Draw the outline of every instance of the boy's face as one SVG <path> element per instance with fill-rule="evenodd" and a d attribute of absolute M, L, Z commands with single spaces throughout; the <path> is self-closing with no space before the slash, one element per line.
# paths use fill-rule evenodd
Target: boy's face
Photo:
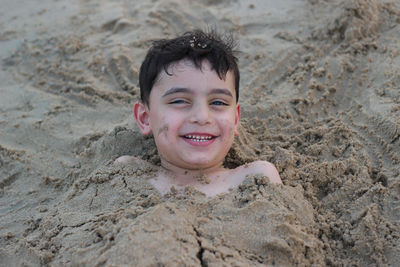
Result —
<path fill-rule="evenodd" d="M 234 137 L 237 133 L 238 123 L 240 116 L 240 107 L 236 100 L 236 96 L 233 73 L 229 71 L 226 75 L 226 80 L 221 80 L 215 71 L 211 69 L 207 60 L 203 61 L 201 70 L 196 68 L 192 62 L 186 60 L 182 60 L 168 67 L 169 76 L 163 71 L 153 87 L 150 96 L 148 107 L 140 103 L 135 104 L 134 114 L 143 134 L 153 133 L 157 147 L 163 166 L 173 166 L 185 169 L 209 169 L 215 167 L 220 167 L 233 142 Z"/>

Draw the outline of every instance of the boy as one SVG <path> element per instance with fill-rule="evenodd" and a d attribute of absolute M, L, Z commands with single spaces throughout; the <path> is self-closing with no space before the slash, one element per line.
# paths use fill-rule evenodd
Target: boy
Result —
<path fill-rule="evenodd" d="M 269 177 L 270 181 L 276 183 L 282 183 L 279 175 L 273 164 L 265 161 L 257 161 L 232 169 L 224 169 L 223 161 L 234 141 L 234 136 L 238 134 L 238 125 L 240 116 L 239 93 L 239 72 L 236 58 L 233 54 L 233 43 L 231 39 L 224 41 L 214 32 L 206 33 L 196 30 L 173 39 L 155 41 L 149 51 L 140 69 L 139 79 L 141 96 L 141 102 L 136 103 L 133 110 L 134 116 L 142 134 L 146 135 L 152 133 L 161 159 L 161 164 L 157 177 L 150 179 L 150 183 L 163 195 L 172 189 L 180 191 L 188 186 L 192 186 L 208 196 L 214 196 L 237 186 L 243 182 L 247 175 L 260 174 Z M 122 156 L 115 161 L 119 163 L 129 163 L 141 160 L 130 156 Z"/>

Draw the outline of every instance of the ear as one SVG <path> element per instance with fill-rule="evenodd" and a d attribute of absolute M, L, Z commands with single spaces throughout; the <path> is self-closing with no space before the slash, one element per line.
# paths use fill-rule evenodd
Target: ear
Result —
<path fill-rule="evenodd" d="M 142 134 L 146 135 L 150 133 L 151 133 L 151 129 L 149 121 L 149 111 L 148 107 L 144 104 L 140 102 L 136 102 L 133 108 L 133 114 L 136 121 L 138 125 L 141 130 Z"/>
<path fill-rule="evenodd" d="M 234 135 L 236 136 L 240 135 L 239 134 L 238 130 L 240 117 L 241 115 L 240 104 L 238 103 L 236 107 L 235 114 L 235 128 Z"/>

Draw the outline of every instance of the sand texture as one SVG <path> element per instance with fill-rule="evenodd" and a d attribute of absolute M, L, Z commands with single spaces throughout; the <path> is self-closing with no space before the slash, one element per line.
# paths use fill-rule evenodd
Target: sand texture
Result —
<path fill-rule="evenodd" d="M 1 0 L 0 20 L 0 266 L 336 266 L 400 266 L 400 2 L 367 0 L 329 1 L 307 0 L 265 1 L 208 0 L 126 1 L 65 1 L 17 1 Z M 131 115 L 133 103 L 138 99 L 138 71 L 151 39 L 172 37 L 194 28 L 216 26 L 221 30 L 234 32 L 240 45 L 241 93 L 242 117 L 240 133 L 226 159 L 225 166 L 234 167 L 258 159 L 272 161 L 280 172 L 284 185 L 272 185 L 263 177 L 248 177 L 238 188 L 214 198 L 208 198 L 190 187 L 183 196 L 171 193 L 163 197 L 146 181 L 155 171 L 151 164 L 159 164 L 153 138 L 142 137 Z M 119 166 L 112 163 L 115 158 L 126 153 L 144 159 L 131 166 Z"/>

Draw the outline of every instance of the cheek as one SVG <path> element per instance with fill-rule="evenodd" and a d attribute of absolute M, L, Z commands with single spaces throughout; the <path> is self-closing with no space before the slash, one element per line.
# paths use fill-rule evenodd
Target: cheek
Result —
<path fill-rule="evenodd" d="M 179 121 L 176 116 L 172 115 L 170 116 L 161 116 L 156 119 L 158 120 L 154 120 L 152 130 L 153 128 L 153 134 L 156 138 L 160 137 L 164 138 L 168 138 L 172 135 L 175 135 L 178 130 L 179 126 Z"/>
<path fill-rule="evenodd" d="M 227 119 L 227 120 L 220 121 L 220 126 L 223 130 L 225 134 L 224 135 L 224 140 L 228 141 L 229 140 L 233 138 L 235 133 L 235 127 L 234 120 L 232 121 L 231 119 Z"/>
<path fill-rule="evenodd" d="M 163 132 L 167 132 L 169 128 L 169 126 L 167 123 L 163 125 L 159 128 L 158 127 L 157 134 L 158 135 L 159 135 L 163 133 Z"/>
<path fill-rule="evenodd" d="M 230 135 L 233 135 L 234 137 L 235 129 L 234 127 L 230 127 Z"/>

